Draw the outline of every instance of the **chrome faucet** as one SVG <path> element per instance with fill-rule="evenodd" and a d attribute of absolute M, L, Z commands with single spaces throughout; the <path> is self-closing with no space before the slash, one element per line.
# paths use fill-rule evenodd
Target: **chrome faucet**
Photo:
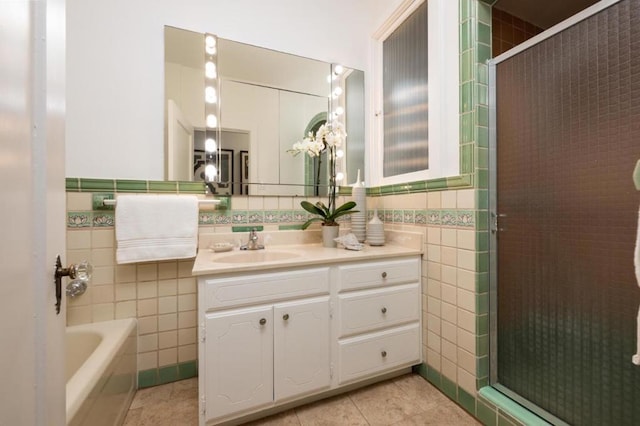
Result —
<path fill-rule="evenodd" d="M 249 241 L 244 245 L 240 247 L 240 250 L 255 250 L 264 249 L 264 245 L 258 244 L 258 239 L 257 230 L 256 228 L 252 228 L 249 235 Z"/>

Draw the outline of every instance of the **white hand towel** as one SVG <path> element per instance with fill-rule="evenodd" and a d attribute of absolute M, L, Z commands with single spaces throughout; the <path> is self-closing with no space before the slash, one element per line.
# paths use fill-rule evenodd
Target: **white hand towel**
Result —
<path fill-rule="evenodd" d="M 198 231 L 198 200 L 196 196 L 158 195 L 123 195 L 118 197 L 115 218 L 115 226 L 117 245 L 116 258 L 118 264 L 173 259 L 193 258 L 196 254 Z"/>
<path fill-rule="evenodd" d="M 639 286 L 640 286 L 640 210 L 638 216 L 638 228 L 637 233 L 636 244 L 634 254 L 634 262 L 636 279 Z M 640 308 L 639 308 L 637 320 L 637 350 L 636 354 L 632 358 L 632 362 L 637 365 L 640 365 Z"/>

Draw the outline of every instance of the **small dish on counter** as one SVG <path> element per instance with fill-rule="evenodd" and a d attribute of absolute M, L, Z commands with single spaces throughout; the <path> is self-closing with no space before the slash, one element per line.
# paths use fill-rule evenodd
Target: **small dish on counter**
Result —
<path fill-rule="evenodd" d="M 223 252 L 227 252 L 232 250 L 234 246 L 230 243 L 224 242 L 220 243 L 216 243 L 210 246 L 210 250 L 217 253 Z"/>

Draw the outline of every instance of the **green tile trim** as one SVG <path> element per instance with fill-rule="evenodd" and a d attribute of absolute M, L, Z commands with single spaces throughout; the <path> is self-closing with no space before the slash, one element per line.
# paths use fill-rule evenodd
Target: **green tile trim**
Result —
<path fill-rule="evenodd" d="M 159 377 L 157 369 L 149 369 L 151 370 L 138 371 L 138 389 L 155 386 L 159 384 Z"/>
<path fill-rule="evenodd" d="M 67 192 L 78 192 L 80 189 L 79 179 L 77 178 L 66 178 L 65 181 L 65 187 Z"/>
<path fill-rule="evenodd" d="M 232 228 L 232 232 L 249 232 L 253 229 L 255 229 L 258 231 L 262 231 L 264 230 L 264 226 L 260 225 L 256 226 L 233 226 Z"/>
<path fill-rule="evenodd" d="M 545 426 L 550 424 L 535 414 L 506 396 L 497 390 L 490 386 L 481 387 L 478 393 L 480 396 L 506 414 L 510 416 L 517 421 L 525 425 L 536 425 Z M 480 400 L 477 401 L 480 405 Z"/>
<path fill-rule="evenodd" d="M 476 415 L 476 398 L 461 388 L 459 388 L 458 391 L 459 404 L 469 413 L 474 416 Z"/>
<path fill-rule="evenodd" d="M 159 368 L 158 372 L 160 384 L 164 384 L 176 381 L 178 380 L 178 365 L 174 365 L 170 366 Z"/>
<path fill-rule="evenodd" d="M 173 181 L 149 181 L 148 186 L 149 192 L 161 192 L 176 193 L 178 188 L 177 187 L 177 182 Z"/>
<path fill-rule="evenodd" d="M 141 193 L 148 192 L 148 188 L 147 183 L 149 182 L 142 180 L 116 180 L 116 190 L 119 192 L 128 192 Z"/>
<path fill-rule="evenodd" d="M 338 195 L 341 196 L 351 196 L 352 194 L 352 187 L 350 186 L 339 186 L 338 189 Z"/>
<path fill-rule="evenodd" d="M 457 387 L 456 383 L 455 383 L 446 377 L 447 376 L 442 375 L 441 378 L 441 389 L 446 396 L 455 401 L 457 401 Z"/>
<path fill-rule="evenodd" d="M 495 407 L 491 404 L 486 404 L 479 399 L 477 402 L 477 416 L 482 422 L 486 426 L 497 426 L 497 411 Z"/>
<path fill-rule="evenodd" d="M 197 361 L 193 360 L 195 361 L 190 361 L 178 364 L 178 380 L 186 379 L 194 377 L 197 377 L 198 373 Z"/>
<path fill-rule="evenodd" d="M 111 192 L 115 190 L 115 181 L 110 179 L 95 179 L 79 178 L 81 191 L 85 192 L 106 191 L 111 191 Z"/>
<path fill-rule="evenodd" d="M 178 193 L 183 193 L 204 194 L 205 192 L 205 188 L 204 183 L 200 182 L 178 182 Z"/>
<path fill-rule="evenodd" d="M 302 224 L 293 224 L 289 225 L 280 225 L 279 224 L 278 229 L 282 231 L 287 230 L 302 230 Z"/>

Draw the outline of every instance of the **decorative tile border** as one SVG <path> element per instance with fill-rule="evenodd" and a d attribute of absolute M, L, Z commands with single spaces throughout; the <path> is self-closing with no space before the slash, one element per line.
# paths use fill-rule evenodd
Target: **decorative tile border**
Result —
<path fill-rule="evenodd" d="M 92 212 L 67 212 L 67 228 L 86 228 L 92 226 Z"/>

